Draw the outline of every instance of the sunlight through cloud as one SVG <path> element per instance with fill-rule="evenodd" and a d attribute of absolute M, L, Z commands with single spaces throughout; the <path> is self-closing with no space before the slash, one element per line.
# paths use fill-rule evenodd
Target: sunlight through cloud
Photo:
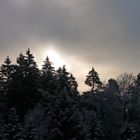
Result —
<path fill-rule="evenodd" d="M 52 50 L 48 50 L 50 51 L 47 51 L 47 56 L 48 56 L 50 60 L 56 68 L 61 67 L 64 65 L 65 65 L 65 63 L 61 57 L 60 58 L 59 54 Z"/>
<path fill-rule="evenodd" d="M 42 52 L 44 60 L 46 60 L 44 59 L 48 56 L 50 61 L 51 61 L 53 65 L 57 70 L 59 67 L 63 67 L 63 65 L 66 65 L 66 67 L 69 71 L 70 69 L 70 65 L 66 60 L 65 62 L 65 57 L 63 57 L 63 55 L 58 52 L 56 48 L 59 48 L 57 47 L 56 46 L 51 44 L 47 44 L 46 47 L 45 46 L 43 50 L 45 51 Z M 47 50 L 46 48 L 47 46 Z"/>

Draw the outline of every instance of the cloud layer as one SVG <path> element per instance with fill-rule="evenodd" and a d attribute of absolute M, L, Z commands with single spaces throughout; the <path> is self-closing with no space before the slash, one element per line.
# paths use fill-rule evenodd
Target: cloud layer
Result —
<path fill-rule="evenodd" d="M 101 72 L 103 77 L 111 76 L 125 71 L 130 72 L 139 72 L 140 66 L 139 57 L 140 49 L 140 27 L 139 29 L 140 21 L 140 0 L 131 1 L 133 0 L 62 0 L 0 0 L 0 47 L 1 59 L 4 59 L 5 55 L 17 55 L 19 51 L 23 51 L 29 47 L 30 47 L 36 55 L 46 46 L 46 50 L 48 46 L 45 44 L 51 43 L 55 44 L 55 49 L 60 51 L 59 52 L 66 57 L 64 58 L 73 66 L 71 70 L 77 73 L 78 69 L 83 69 L 83 73 L 87 70 L 93 65 Z M 77 62 L 79 67 L 76 66 Z"/>

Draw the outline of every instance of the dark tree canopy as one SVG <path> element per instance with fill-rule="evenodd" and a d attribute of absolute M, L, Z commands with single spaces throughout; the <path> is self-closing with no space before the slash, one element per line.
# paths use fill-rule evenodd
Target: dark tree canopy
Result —
<path fill-rule="evenodd" d="M 30 50 L 28 49 L 25 56 L 22 54 L 21 53 L 17 59 L 17 64 L 15 68 L 15 72 L 13 73 L 12 78 L 10 82 L 8 94 L 9 99 L 10 103 L 10 104 L 14 105 L 17 109 L 18 110 L 23 113 L 24 112 L 25 112 L 30 108 L 32 108 L 39 99 L 40 98 L 39 87 L 40 84 L 39 83 L 40 74 L 33 56 L 30 52 Z"/>
<path fill-rule="evenodd" d="M 0 140 L 140 140 L 140 73 L 136 76 L 126 73 L 120 75 L 116 79 L 110 78 L 107 83 L 102 84 L 98 72 L 92 67 L 85 79 L 85 84 L 92 88 L 92 89 L 81 94 L 78 90 L 78 83 L 72 73 L 68 72 L 66 66 L 61 67 L 56 70 L 48 56 L 46 58 L 41 69 L 39 69 L 33 55 L 29 48 L 25 54 L 20 53 L 15 64 L 12 63 L 8 56 L 0 68 Z"/>

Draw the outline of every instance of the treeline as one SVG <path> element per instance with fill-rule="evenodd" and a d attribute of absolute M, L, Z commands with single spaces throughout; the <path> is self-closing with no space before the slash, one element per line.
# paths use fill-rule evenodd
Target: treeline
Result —
<path fill-rule="evenodd" d="M 68 72 L 65 66 L 55 69 L 48 57 L 47 57 L 40 71 L 29 48 L 25 55 L 20 53 L 15 64 L 12 63 L 9 57 L 6 58 L 4 62 L 0 67 L 0 139 L 3 140 L 139 140 L 140 138 L 140 73 L 136 76 L 126 73 L 121 75 L 115 79 L 109 79 L 107 83 L 103 83 L 100 79 L 98 72 L 93 68 L 88 72 L 85 78 L 85 84 L 89 86 L 92 90 L 80 94 L 78 90 L 78 84 L 74 76 Z"/>

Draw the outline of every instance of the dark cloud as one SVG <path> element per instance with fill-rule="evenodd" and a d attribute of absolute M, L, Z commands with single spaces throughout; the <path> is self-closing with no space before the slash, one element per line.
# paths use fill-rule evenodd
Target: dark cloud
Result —
<path fill-rule="evenodd" d="M 36 52 L 42 49 L 41 44 L 44 46 L 49 42 L 56 44 L 56 49 L 66 56 L 76 56 L 77 59 L 79 59 L 80 67 L 83 61 L 88 68 L 92 65 L 96 65 L 101 70 L 103 67 L 109 71 L 104 70 L 105 74 L 113 72 L 131 71 L 138 72 L 140 67 L 139 61 L 140 57 L 139 55 L 140 51 L 140 27 L 139 29 L 140 21 L 140 7 L 139 9 L 140 1 L 138 0 L 133 1 L 131 0 L 65 0 L 0 0 L 0 51 L 2 58 L 6 55 L 13 55 L 19 53 L 18 51 L 23 51 L 29 47 L 37 54 Z M 73 59 L 71 63 L 76 60 Z M 110 68 L 110 72 L 108 69 L 106 68 Z"/>

